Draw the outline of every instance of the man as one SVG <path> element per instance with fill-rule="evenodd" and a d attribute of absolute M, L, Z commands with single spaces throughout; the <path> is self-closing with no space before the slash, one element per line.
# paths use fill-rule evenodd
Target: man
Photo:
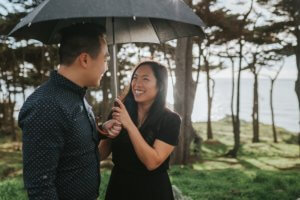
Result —
<path fill-rule="evenodd" d="M 101 137 L 107 136 L 113 138 L 119 134 L 121 127 L 119 121 L 113 120 L 104 123 L 102 131 L 98 132 L 92 111 L 85 99 L 86 87 L 92 87 L 99 86 L 101 78 L 107 69 L 107 60 L 109 56 L 106 42 L 103 35 L 103 30 L 98 26 L 90 24 L 81 24 L 65 28 L 62 32 L 62 38 L 59 51 L 60 61 L 60 66 L 58 70 L 51 73 L 49 80 L 38 88 L 26 101 L 21 109 L 19 116 L 19 124 L 23 132 L 23 161 L 24 185 L 28 192 L 29 199 L 53 200 L 60 199 L 82 199 L 86 200 L 97 199 L 99 192 L 100 178 L 98 145 Z"/>

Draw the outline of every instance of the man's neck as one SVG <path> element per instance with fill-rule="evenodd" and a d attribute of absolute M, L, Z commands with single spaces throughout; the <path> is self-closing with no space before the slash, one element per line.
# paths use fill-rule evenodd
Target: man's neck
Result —
<path fill-rule="evenodd" d="M 60 65 L 59 70 L 58 68 L 58 73 L 63 76 L 67 79 L 71 81 L 77 85 L 83 88 L 84 86 L 85 88 L 85 85 L 81 78 L 83 76 L 75 70 L 75 66 L 68 66 Z"/>

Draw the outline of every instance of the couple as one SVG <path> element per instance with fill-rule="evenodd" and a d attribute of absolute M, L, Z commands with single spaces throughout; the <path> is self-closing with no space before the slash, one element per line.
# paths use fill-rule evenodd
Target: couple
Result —
<path fill-rule="evenodd" d="M 49 80 L 38 88 L 28 98 L 21 109 L 19 116 L 19 124 L 23 133 L 23 167 L 24 183 L 28 193 L 29 199 L 53 200 L 60 199 L 72 199 L 95 200 L 99 195 L 100 177 L 100 160 L 106 159 L 111 152 L 114 165 L 106 192 L 105 199 L 110 200 L 168 200 L 174 199 L 170 182 L 167 172 L 169 165 L 169 156 L 177 144 L 181 120 L 179 116 L 165 107 L 167 88 L 167 71 L 165 67 L 158 63 L 151 61 L 141 63 L 135 69 L 132 76 L 129 91 L 122 100 L 116 99 L 117 106 L 113 107 L 108 120 L 98 128 L 91 108 L 85 99 L 86 87 L 96 87 L 100 85 L 100 81 L 107 68 L 107 61 L 109 57 L 103 29 L 92 24 L 79 24 L 61 30 L 62 38 L 59 49 L 60 67 L 57 71 L 52 72 Z"/>

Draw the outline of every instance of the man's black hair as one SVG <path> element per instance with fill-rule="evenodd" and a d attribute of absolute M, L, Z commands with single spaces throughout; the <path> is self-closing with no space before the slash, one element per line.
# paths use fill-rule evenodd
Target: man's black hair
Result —
<path fill-rule="evenodd" d="M 62 37 L 60 45 L 59 52 L 60 63 L 67 66 L 71 65 L 80 54 L 84 52 L 89 54 L 92 58 L 96 58 L 101 48 L 100 45 L 100 38 L 104 38 L 104 32 L 105 32 L 104 28 L 96 24 L 87 23 L 85 24 L 77 24 L 64 28 L 61 32 Z"/>

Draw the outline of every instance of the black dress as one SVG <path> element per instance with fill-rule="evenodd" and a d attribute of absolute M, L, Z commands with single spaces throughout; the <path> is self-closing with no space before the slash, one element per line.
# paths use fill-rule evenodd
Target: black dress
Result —
<path fill-rule="evenodd" d="M 114 165 L 106 192 L 105 200 L 172 200 L 174 199 L 171 185 L 167 171 L 169 167 L 169 157 L 156 169 L 152 171 L 147 170 L 144 164 L 139 160 L 128 135 L 127 131 L 123 130 L 118 137 L 112 141 L 112 157 Z M 155 139 L 160 140 L 174 146 L 176 146 L 178 142 L 178 138 L 180 130 L 180 126 L 181 120 L 179 115 L 167 109 L 165 109 L 155 124 L 150 127 L 141 127 L 140 132 L 148 144 L 152 146 Z"/>

